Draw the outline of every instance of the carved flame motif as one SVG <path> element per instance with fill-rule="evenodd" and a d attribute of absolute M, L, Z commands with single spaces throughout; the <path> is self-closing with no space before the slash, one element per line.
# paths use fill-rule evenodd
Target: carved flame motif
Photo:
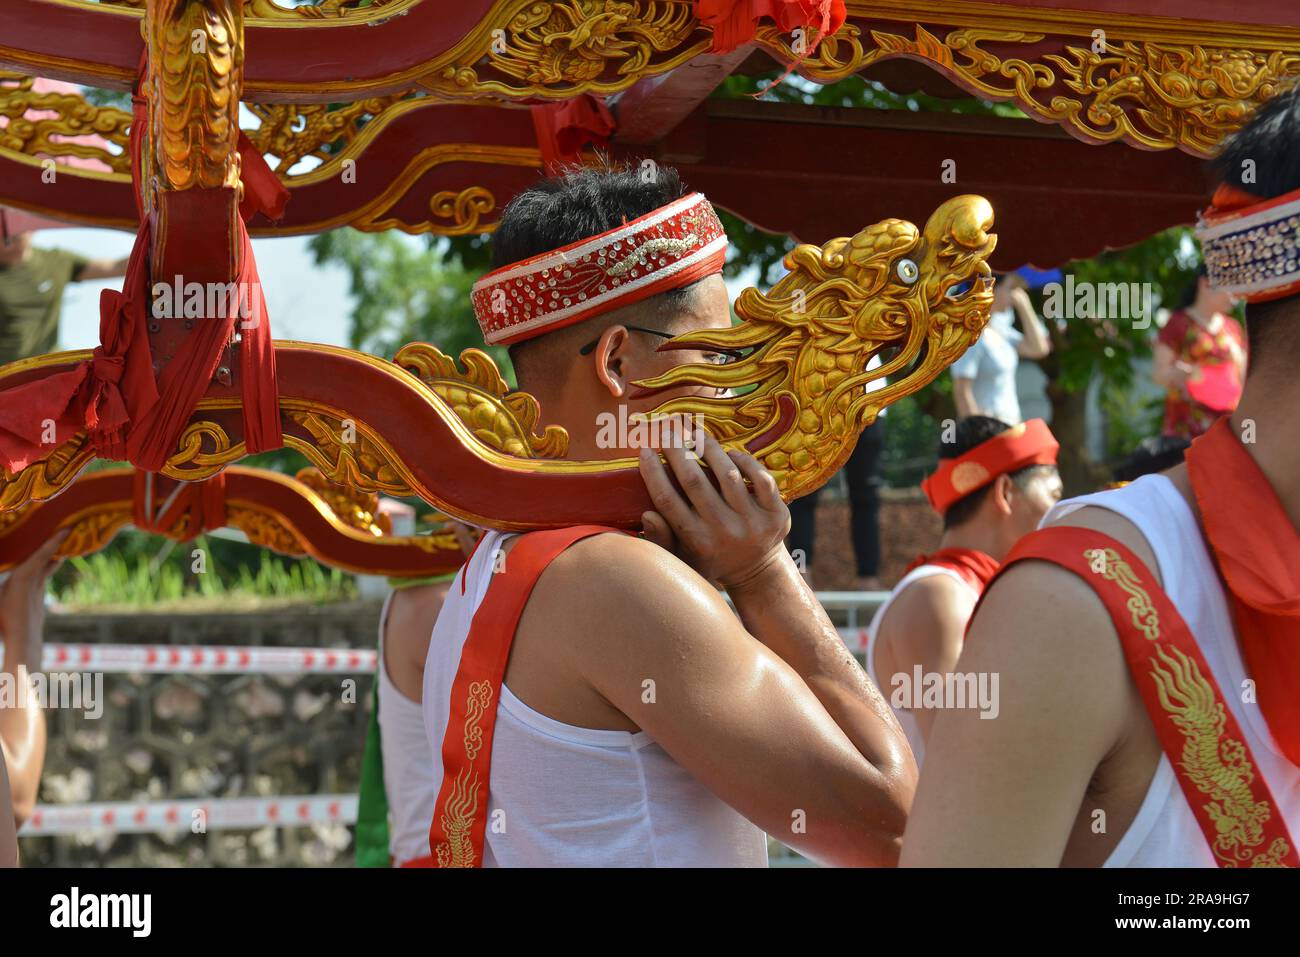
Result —
<path fill-rule="evenodd" d="M 347 525 L 378 537 L 392 533 L 391 517 L 378 513 L 379 498 L 377 494 L 330 482 L 318 468 L 306 467 L 296 473 L 295 478 L 314 491 L 324 500 L 339 519 Z"/>
<path fill-rule="evenodd" d="M 568 435 L 560 426 L 548 425 L 540 436 L 533 434 L 540 414 L 540 408 L 535 398 L 525 392 L 512 392 L 489 355 L 478 349 L 465 349 L 460 356 L 466 371 L 459 371 L 454 360 L 428 343 L 411 343 L 399 350 L 393 361 L 415 375 L 451 407 L 476 438 L 492 448 L 507 454 L 527 458 L 559 458 L 565 454 L 568 444 Z"/>

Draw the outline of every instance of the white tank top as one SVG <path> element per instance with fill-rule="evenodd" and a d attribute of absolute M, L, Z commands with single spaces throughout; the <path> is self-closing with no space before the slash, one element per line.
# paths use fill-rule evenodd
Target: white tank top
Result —
<path fill-rule="evenodd" d="M 503 684 L 493 739 L 484 865 L 550 867 L 767 867 L 767 847 L 764 833 L 709 791 L 670 757 L 646 732 L 585 729 L 558 722 L 528 707 Z M 451 689 L 472 620 L 489 587 L 497 552 L 514 536 L 488 531 L 453 586 L 434 627 L 423 685 L 425 728 L 435 758 L 433 778 L 435 792 L 442 782 L 441 749 L 448 722 Z"/>
<path fill-rule="evenodd" d="M 875 669 L 874 660 L 879 629 L 887 611 L 904 589 L 916 581 L 938 575 L 945 575 L 954 579 L 978 598 L 978 593 L 962 576 L 952 569 L 940 565 L 923 564 L 909 571 L 897 584 L 875 613 L 868 627 L 868 639 L 865 653 L 868 674 L 892 707 L 892 682 L 882 682 Z M 923 735 L 918 721 L 909 709 L 894 708 L 894 712 L 911 747 L 918 770 L 922 765 L 925 749 Z"/>
<path fill-rule="evenodd" d="M 1167 595 L 1187 623 L 1255 759 L 1257 769 L 1267 783 L 1292 836 L 1300 835 L 1300 769 L 1289 762 L 1278 748 L 1258 707 L 1242 703 L 1240 691 L 1247 676 L 1231 621 L 1230 610 L 1216 570 L 1191 508 L 1170 480 L 1162 475 L 1147 475 L 1120 489 L 1071 499 L 1057 504 L 1043 520 L 1043 526 L 1084 506 L 1104 507 L 1133 523 L 1152 548 Z M 1162 753 L 1155 774 L 1135 819 L 1105 863 L 1105 867 L 1213 867 L 1218 865 L 1176 778 L 1168 758 Z"/>
<path fill-rule="evenodd" d="M 397 689 L 387 672 L 384 655 L 384 631 L 392 596 L 391 592 L 385 600 L 380 616 L 377 677 L 384 783 L 390 811 L 390 852 L 395 866 L 412 859 L 429 856 L 429 830 L 437 795 L 434 779 L 433 758 L 424 726 L 421 705 L 408 698 Z"/>

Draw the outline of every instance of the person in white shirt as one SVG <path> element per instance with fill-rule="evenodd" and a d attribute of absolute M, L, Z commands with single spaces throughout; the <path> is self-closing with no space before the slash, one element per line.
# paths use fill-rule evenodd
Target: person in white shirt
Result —
<path fill-rule="evenodd" d="M 983 415 L 1014 425 L 1023 421 L 1017 390 L 1016 373 L 1021 359 L 1039 360 L 1051 354 L 1052 346 L 1047 330 L 1034 309 L 1025 288 L 1025 281 L 1018 273 L 1000 276 L 995 287 L 995 297 L 990 320 L 979 340 L 951 366 L 954 399 L 959 417 Z M 1018 316 L 1023 326 L 1023 332 L 1015 328 L 1014 319 Z"/>

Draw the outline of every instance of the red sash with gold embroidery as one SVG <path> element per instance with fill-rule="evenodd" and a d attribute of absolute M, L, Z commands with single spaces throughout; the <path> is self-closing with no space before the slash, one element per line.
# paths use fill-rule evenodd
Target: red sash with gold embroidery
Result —
<path fill-rule="evenodd" d="M 487 820 L 491 754 L 500 690 L 518 622 L 539 576 L 556 556 L 581 539 L 617 529 L 592 524 L 560 529 L 535 532 L 522 536 L 507 555 L 504 570 L 496 574 L 472 622 L 452 687 L 449 720 L 442 747 L 443 777 L 430 828 L 430 845 L 434 867 L 482 867 Z"/>
<path fill-rule="evenodd" d="M 1022 538 L 1003 562 L 1002 572 L 1020 560 L 1048 561 L 1081 577 L 1103 602 L 1119 635 L 1127 662 L 1168 760 L 1220 867 L 1300 867 L 1293 841 L 1268 787 L 1257 768 L 1250 749 L 1188 626 L 1146 566 L 1123 544 L 1099 532 L 1078 527 L 1048 527 Z"/>

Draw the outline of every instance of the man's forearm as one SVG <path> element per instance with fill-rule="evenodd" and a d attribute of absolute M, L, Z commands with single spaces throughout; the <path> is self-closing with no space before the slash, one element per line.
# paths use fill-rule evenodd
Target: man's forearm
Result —
<path fill-rule="evenodd" d="M 774 651 L 800 675 L 847 737 L 871 764 L 886 774 L 903 773 L 912 788 L 915 782 L 915 767 L 901 730 L 889 706 L 844 643 L 826 613 L 787 554 L 771 562 L 749 581 L 727 588 L 746 630 Z"/>
<path fill-rule="evenodd" d="M 9 764 L 9 781 L 14 812 L 19 822 L 26 819 L 36 801 L 46 748 L 46 724 L 42 703 L 32 691 L 30 679 L 41 668 L 43 607 L 28 607 L 24 620 L 14 621 L 18 616 L 11 616 L 9 631 L 4 640 L 4 664 L 0 668 L 0 678 L 16 690 L 20 682 L 28 682 L 27 694 L 15 695 L 14 700 L 0 709 L 0 740 Z"/>

